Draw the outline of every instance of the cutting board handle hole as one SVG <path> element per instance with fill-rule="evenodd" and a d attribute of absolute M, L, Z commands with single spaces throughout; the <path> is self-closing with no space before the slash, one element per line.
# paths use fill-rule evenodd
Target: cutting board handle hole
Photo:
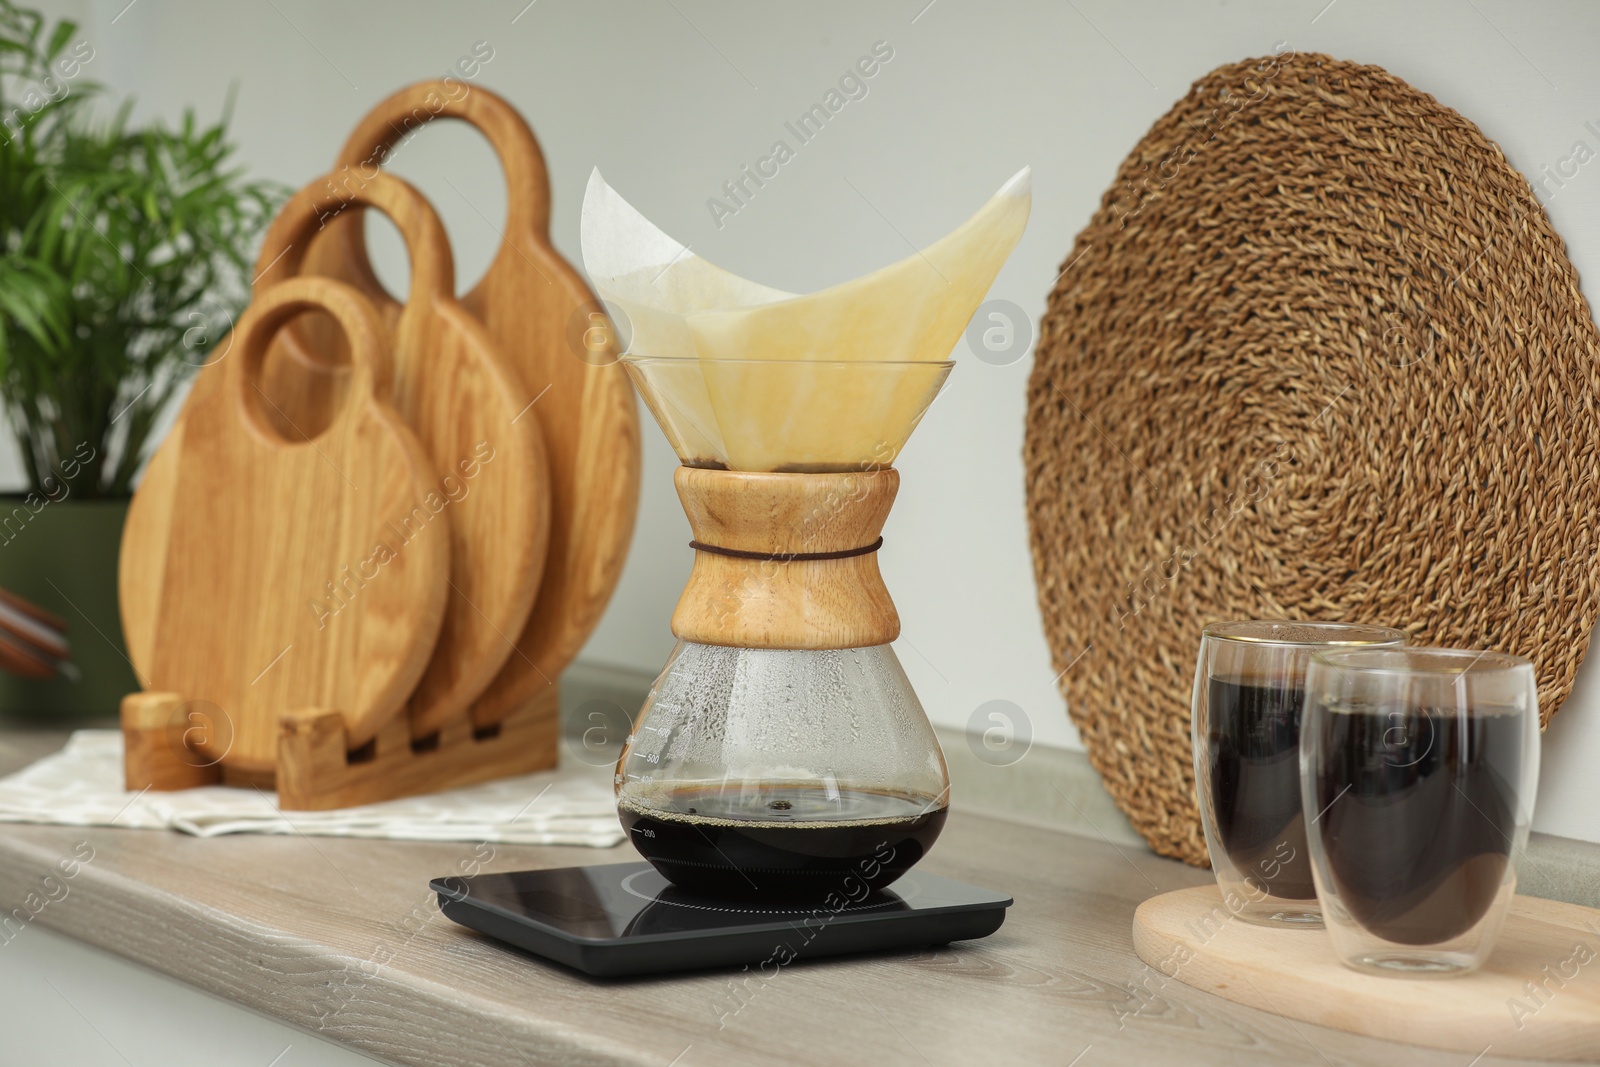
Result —
<path fill-rule="evenodd" d="M 351 382 L 349 341 L 335 318 L 330 313 L 313 308 L 301 312 L 277 329 L 269 340 L 267 353 L 250 368 L 247 400 L 252 421 L 266 434 L 285 443 L 297 445 L 316 440 L 329 429 L 348 400 Z M 316 352 L 315 362 L 324 366 L 333 364 L 333 373 L 306 365 Z M 280 344 L 292 332 L 295 339 L 310 339 L 312 343 Z"/>
<path fill-rule="evenodd" d="M 384 160 L 383 171 L 402 178 L 421 191 L 444 223 L 455 262 L 456 297 L 472 292 L 481 282 L 497 254 L 503 253 L 504 235 L 511 224 L 504 165 L 492 144 L 475 126 L 463 121 L 432 122 L 409 130 Z M 362 243 L 374 276 L 397 303 L 405 303 L 410 295 L 412 266 L 401 230 L 379 210 L 364 211 Z M 536 189 L 517 190 L 520 198 L 536 197 Z M 420 149 L 413 142 L 419 138 L 426 144 Z"/>

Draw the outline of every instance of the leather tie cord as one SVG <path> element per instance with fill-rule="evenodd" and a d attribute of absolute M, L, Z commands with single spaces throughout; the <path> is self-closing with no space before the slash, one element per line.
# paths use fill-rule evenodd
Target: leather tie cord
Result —
<path fill-rule="evenodd" d="M 795 562 L 835 560 L 870 554 L 879 550 L 884 542 L 880 536 L 876 541 L 867 545 L 849 549 L 827 552 L 799 553 L 770 553 L 742 550 L 710 545 L 693 540 L 688 544 L 694 550 L 733 558 L 762 561 Z"/>

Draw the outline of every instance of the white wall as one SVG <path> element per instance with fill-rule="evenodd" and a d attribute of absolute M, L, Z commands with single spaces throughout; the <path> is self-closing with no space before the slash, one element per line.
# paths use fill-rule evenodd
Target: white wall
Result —
<path fill-rule="evenodd" d="M 884 4 L 583 3 L 567 0 L 480 3 L 144 0 L 82 0 L 74 5 L 97 52 L 93 74 L 139 96 L 141 111 L 173 116 L 190 103 L 213 115 L 230 85 L 239 86 L 235 131 L 252 170 L 298 186 L 324 170 L 353 121 L 399 84 L 442 73 L 481 40 L 495 51 L 479 82 L 508 96 L 536 127 L 553 171 L 556 246 L 578 262 L 577 209 L 592 165 L 657 223 L 712 261 L 781 288 L 804 292 L 895 260 L 953 227 L 1024 162 L 1035 167 L 1034 221 L 992 293 L 1038 315 L 1064 255 L 1128 150 L 1194 79 L 1218 64 L 1270 52 L 1275 43 L 1380 64 L 1473 118 L 1529 176 L 1567 156 L 1578 139 L 1600 148 L 1585 122 L 1600 124 L 1600 7 L 1578 2 L 1525 5 L 1506 0 L 1321 0 L 1138 4 L 898 0 Z M 1043 743 L 1078 745 L 1053 684 L 1034 596 L 1025 528 L 1020 453 L 1028 360 L 997 368 L 962 353 L 949 387 L 899 461 L 904 480 L 881 562 L 905 623 L 900 653 L 936 723 L 962 726 L 979 703 L 1001 697 L 1026 708 Z M 621 590 L 586 652 L 588 659 L 654 670 L 670 648 L 667 618 L 689 567 L 688 531 L 670 487 L 672 453 L 649 427 L 641 521 Z M 424 131 L 394 166 L 432 196 L 450 227 L 466 282 L 487 264 L 504 201 L 500 178 L 481 142 L 457 128 Z M 895 49 L 865 98 L 852 103 L 745 208 L 718 230 L 705 203 L 879 39 Z M 1550 734 L 1540 828 L 1600 841 L 1600 791 L 1587 769 L 1600 764 L 1600 693 L 1586 671 L 1577 694 Z M 1548 207 L 1595 300 L 1600 269 L 1600 181 L 1585 168 Z M 388 278 L 404 285 L 395 241 L 380 243 Z"/>

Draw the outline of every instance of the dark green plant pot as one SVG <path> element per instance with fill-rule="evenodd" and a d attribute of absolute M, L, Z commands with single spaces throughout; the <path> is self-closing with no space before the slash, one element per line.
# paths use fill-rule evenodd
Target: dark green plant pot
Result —
<path fill-rule="evenodd" d="M 0 671 L 0 716 L 63 723 L 116 716 L 122 696 L 140 689 L 124 646 L 118 607 L 117 567 L 120 539 L 128 507 L 128 500 L 60 500 L 34 511 L 18 496 L 0 496 L 0 586 L 62 617 L 67 623 L 67 636 L 80 677 L 75 682 L 63 677 L 45 681 L 24 679 Z"/>

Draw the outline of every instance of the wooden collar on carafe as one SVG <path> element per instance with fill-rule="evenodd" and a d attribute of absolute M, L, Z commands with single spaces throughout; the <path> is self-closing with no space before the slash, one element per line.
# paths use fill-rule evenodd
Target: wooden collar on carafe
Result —
<path fill-rule="evenodd" d="M 735 647 L 814 650 L 865 647 L 889 643 L 899 635 L 899 619 L 879 572 L 876 551 L 882 542 L 881 531 L 896 494 L 900 477 L 893 468 L 821 473 L 758 473 L 679 467 L 674 481 L 694 534 L 694 567 L 671 621 L 674 634 L 684 640 Z"/>

